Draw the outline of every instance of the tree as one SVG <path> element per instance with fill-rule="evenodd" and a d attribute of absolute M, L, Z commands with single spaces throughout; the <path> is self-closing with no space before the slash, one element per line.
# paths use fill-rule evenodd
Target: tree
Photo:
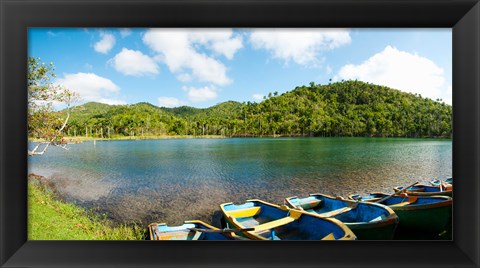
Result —
<path fill-rule="evenodd" d="M 53 62 L 47 65 L 39 60 L 41 58 L 28 57 L 28 137 L 40 140 L 33 149 L 28 151 L 28 156 L 39 155 L 43 155 L 50 145 L 59 146 L 65 149 L 68 149 L 62 141 L 62 137 L 63 131 L 66 126 L 70 116 L 70 105 L 78 99 L 78 95 L 62 86 L 53 84 L 52 80 L 55 76 Z M 56 112 L 53 106 L 54 103 L 67 105 L 64 113 Z"/>

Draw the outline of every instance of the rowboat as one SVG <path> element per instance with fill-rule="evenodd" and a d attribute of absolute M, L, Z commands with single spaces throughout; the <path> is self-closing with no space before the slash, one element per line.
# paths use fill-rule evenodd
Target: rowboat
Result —
<path fill-rule="evenodd" d="M 399 220 L 398 217 L 393 210 L 386 206 L 379 204 L 351 201 L 353 200 L 338 199 L 327 195 L 319 194 L 311 194 L 309 197 L 299 198 L 295 196 L 286 198 L 285 201 L 289 207 L 299 209 L 308 213 L 312 213 L 321 217 L 327 217 L 336 219 L 342 222 L 353 231 L 359 240 L 389 240 L 393 239 L 394 233 Z"/>
<path fill-rule="evenodd" d="M 410 196 L 433 196 L 435 195 L 452 196 L 452 192 L 453 188 L 452 185 L 442 185 L 434 186 L 417 184 L 417 185 L 407 188 L 406 193 Z M 394 187 L 393 190 L 397 192 L 398 191 L 404 190 L 404 187 Z"/>
<path fill-rule="evenodd" d="M 397 215 L 399 218 L 399 228 L 422 230 L 432 232 L 440 232 L 444 230 L 447 224 L 451 222 L 452 208 L 452 198 L 445 196 L 391 196 L 391 197 L 381 202 L 381 204 L 389 206 Z M 374 193 L 362 196 L 358 195 L 349 195 L 348 198 L 354 200 L 359 200 L 367 202 L 375 202 L 389 196 L 389 195 L 381 193 Z"/>
<path fill-rule="evenodd" d="M 236 240 L 237 236 L 230 233 L 232 232 L 224 232 L 220 229 L 198 220 L 192 220 L 190 221 L 185 221 L 183 225 L 177 226 L 169 226 L 165 223 L 153 223 L 148 225 L 150 237 L 151 240 Z"/>
<path fill-rule="evenodd" d="M 329 218 L 322 218 L 312 214 L 303 212 L 299 210 L 290 209 L 285 206 L 280 206 L 256 199 L 251 200 L 247 200 L 246 203 L 237 205 L 232 203 L 225 203 L 220 206 L 228 227 L 238 228 L 242 229 L 247 228 L 254 228 L 254 230 L 244 232 L 239 234 L 255 240 L 354 240 L 357 238 L 348 227 L 337 219 Z"/>
<path fill-rule="evenodd" d="M 437 186 L 441 184 L 441 180 L 436 179 L 429 182 L 431 183 L 431 184 L 435 186 Z M 444 182 L 444 183 L 453 185 L 453 178 L 449 177 L 451 178 L 447 178 Z"/>

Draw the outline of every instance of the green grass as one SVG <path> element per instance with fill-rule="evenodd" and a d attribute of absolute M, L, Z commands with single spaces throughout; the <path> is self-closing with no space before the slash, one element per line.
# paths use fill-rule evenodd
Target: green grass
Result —
<path fill-rule="evenodd" d="M 91 212 L 72 204 L 65 203 L 55 199 L 52 193 L 41 186 L 34 185 L 29 182 L 28 189 L 28 239 L 31 240 L 141 240 L 145 239 L 145 229 L 138 226 L 115 226 L 108 220 L 95 215 Z"/>

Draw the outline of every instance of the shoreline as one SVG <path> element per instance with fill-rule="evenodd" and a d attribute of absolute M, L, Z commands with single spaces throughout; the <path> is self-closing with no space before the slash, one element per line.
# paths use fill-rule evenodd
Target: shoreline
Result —
<path fill-rule="evenodd" d="M 440 140 L 453 140 L 449 137 L 392 137 L 370 136 L 329 136 L 325 137 L 321 136 L 318 137 L 314 136 L 290 135 L 267 135 L 259 136 L 247 135 L 235 136 L 211 135 L 196 136 L 192 135 L 149 135 L 147 136 L 117 136 L 109 138 L 103 137 L 94 137 L 72 136 L 64 136 L 63 139 L 68 143 L 81 143 L 87 141 L 108 141 L 131 140 L 157 140 L 180 139 L 220 139 L 243 138 L 247 139 L 252 138 L 370 138 L 374 139 L 378 138 L 405 139 L 417 139 Z M 38 142 L 43 141 L 39 139 L 28 138 L 28 142 Z"/>

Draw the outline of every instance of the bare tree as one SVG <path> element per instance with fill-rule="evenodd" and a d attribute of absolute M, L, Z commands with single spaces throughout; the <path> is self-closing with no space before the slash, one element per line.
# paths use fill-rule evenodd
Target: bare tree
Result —
<path fill-rule="evenodd" d="M 71 105 L 80 98 L 78 95 L 63 86 L 54 84 L 52 80 L 55 76 L 53 62 L 48 65 L 40 62 L 40 58 L 29 57 L 28 62 L 28 136 L 39 141 L 34 148 L 28 151 L 28 156 L 39 155 L 43 155 L 49 146 L 58 146 L 67 150 L 66 144 L 63 140 L 63 132 L 68 122 L 70 115 Z M 63 105 L 66 107 L 63 111 L 55 111 L 54 104 Z"/>

